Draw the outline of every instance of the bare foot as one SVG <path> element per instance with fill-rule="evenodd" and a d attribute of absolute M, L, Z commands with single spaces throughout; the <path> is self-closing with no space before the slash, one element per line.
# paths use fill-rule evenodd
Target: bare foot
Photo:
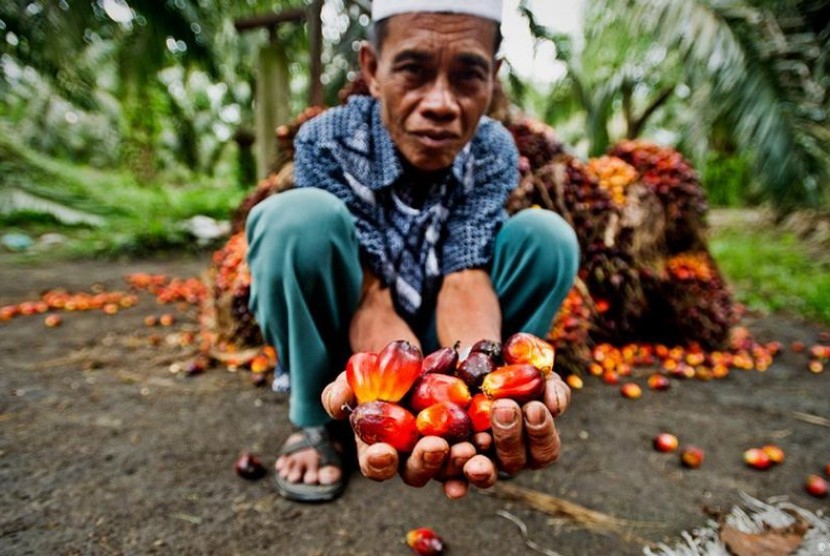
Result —
<path fill-rule="evenodd" d="M 315 484 L 328 485 L 334 484 L 341 478 L 342 472 L 338 467 L 331 465 L 319 468 L 319 454 L 312 448 L 307 448 L 288 455 L 279 456 L 275 464 L 275 468 L 280 477 L 292 483 L 297 483 L 301 482 L 311 485 Z M 294 433 L 287 439 L 286 444 L 300 441 L 303 436 L 299 433 Z"/>

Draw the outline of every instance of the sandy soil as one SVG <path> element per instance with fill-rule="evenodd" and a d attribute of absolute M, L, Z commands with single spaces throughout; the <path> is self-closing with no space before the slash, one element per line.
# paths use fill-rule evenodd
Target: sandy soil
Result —
<path fill-rule="evenodd" d="M 334 504 L 310 506 L 286 502 L 276 494 L 272 474 L 254 483 L 236 477 L 232 465 L 242 449 L 263 454 L 268 464 L 289 430 L 285 397 L 251 385 L 248 373 L 214 369 L 194 378 L 171 372 L 171 365 L 187 361 L 193 348 L 163 343 L 152 347 L 143 317 L 172 310 L 143 293 L 139 305 L 111 317 L 100 312 L 66 313 L 62 327 L 47 330 L 41 316 L 19 317 L 0 325 L 0 554 L 409 554 L 402 539 L 409 528 L 431 526 L 443 536 L 452 554 L 531 554 L 515 525 L 495 512 L 505 509 L 525 522 L 532 540 L 563 555 L 600 554 L 640 554 L 645 544 L 676 539 L 681 532 L 705 524 L 712 512 L 729 510 L 743 492 L 762 498 L 782 496 L 809 510 L 826 509 L 828 502 L 803 493 L 805 475 L 820 472 L 830 460 L 830 432 L 826 426 L 804 422 L 798 413 L 830 418 L 830 371 L 815 376 L 806 370 L 806 356 L 786 349 L 766 373 L 734 371 L 727 380 L 704 383 L 674 381 L 668 393 L 646 391 L 639 401 L 624 400 L 616 389 L 589 377 L 559 425 L 564 443 L 561 461 L 546 470 L 522 473 L 508 484 L 537 490 L 628 521 L 621 531 L 592 531 L 581 524 L 503 498 L 505 493 L 476 491 L 459 501 L 446 500 L 436 484 L 415 490 L 396 480 L 380 484 L 353 473 L 348 492 Z M 0 264 L 0 306 L 38 297 L 43 290 L 55 287 L 87 291 L 96 282 L 109 289 L 125 289 L 124 274 L 140 271 L 195 277 L 206 265 L 206 259 L 120 263 L 87 262 L 28 266 Z M 747 319 L 746 325 L 762 340 L 815 342 L 820 328 L 780 315 Z M 705 464 L 695 471 L 681 468 L 676 454 L 660 454 L 651 449 L 651 437 L 666 430 L 706 450 Z M 749 469 L 740 460 L 745 449 L 774 441 L 786 451 L 786 462 L 764 473 Z M 179 323 L 163 335 L 197 329 L 193 307 L 176 310 Z"/>

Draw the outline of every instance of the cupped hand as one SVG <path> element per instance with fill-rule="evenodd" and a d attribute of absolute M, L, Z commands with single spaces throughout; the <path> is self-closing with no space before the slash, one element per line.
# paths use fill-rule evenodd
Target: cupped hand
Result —
<path fill-rule="evenodd" d="M 499 469 L 512 474 L 526 468 L 536 469 L 548 466 L 558 459 L 561 445 L 554 419 L 565 412 L 570 402 L 571 390 L 557 374 L 552 373 L 546 383 L 544 395 L 541 401 L 531 401 L 522 406 L 510 399 L 495 400 L 491 407 L 492 441 L 495 446 L 494 450 Z M 487 439 L 480 435 L 475 439 L 480 449 Z"/>

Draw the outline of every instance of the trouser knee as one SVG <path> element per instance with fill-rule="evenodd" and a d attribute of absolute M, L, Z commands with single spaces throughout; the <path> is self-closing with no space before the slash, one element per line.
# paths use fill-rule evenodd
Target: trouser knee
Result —
<path fill-rule="evenodd" d="M 289 268 L 301 275 L 311 274 L 330 267 L 339 240 L 346 238 L 346 242 L 356 242 L 353 218 L 343 202 L 328 192 L 311 187 L 287 191 L 268 198 L 254 207 L 248 217 L 246 231 L 249 248 L 249 263 L 253 266 L 262 263 L 262 271 L 273 277 L 280 275 Z"/>
<path fill-rule="evenodd" d="M 531 257 L 536 275 L 549 277 L 557 282 L 564 281 L 571 283 L 578 269 L 580 254 L 579 246 L 574 229 L 559 215 L 550 211 L 535 209 L 529 209 L 520 212 L 509 219 L 503 230 L 508 241 L 510 250 L 520 250 Z"/>

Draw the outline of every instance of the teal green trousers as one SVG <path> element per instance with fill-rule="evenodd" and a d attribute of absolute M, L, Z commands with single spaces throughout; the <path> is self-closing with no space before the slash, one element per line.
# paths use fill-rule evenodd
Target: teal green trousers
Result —
<path fill-rule="evenodd" d="M 326 423 L 329 419 L 320 401 L 321 392 L 344 368 L 350 353 L 348 327 L 360 300 L 363 275 L 353 218 L 344 203 L 328 192 L 311 188 L 289 190 L 271 197 L 254 207 L 248 218 L 246 232 L 249 246 L 247 257 L 252 276 L 250 306 L 267 342 L 276 348 L 282 366 L 289 372 L 291 388 L 288 418 L 297 426 L 314 426 Z M 503 322 L 502 339 L 519 330 L 545 337 L 554 316 L 571 287 L 578 267 L 579 247 L 573 230 L 561 217 L 550 211 L 529 209 L 512 216 L 497 234 L 493 261 L 489 273 L 502 310 Z M 434 323 L 421 335 L 422 347 L 427 353 L 437 348 Z"/>

